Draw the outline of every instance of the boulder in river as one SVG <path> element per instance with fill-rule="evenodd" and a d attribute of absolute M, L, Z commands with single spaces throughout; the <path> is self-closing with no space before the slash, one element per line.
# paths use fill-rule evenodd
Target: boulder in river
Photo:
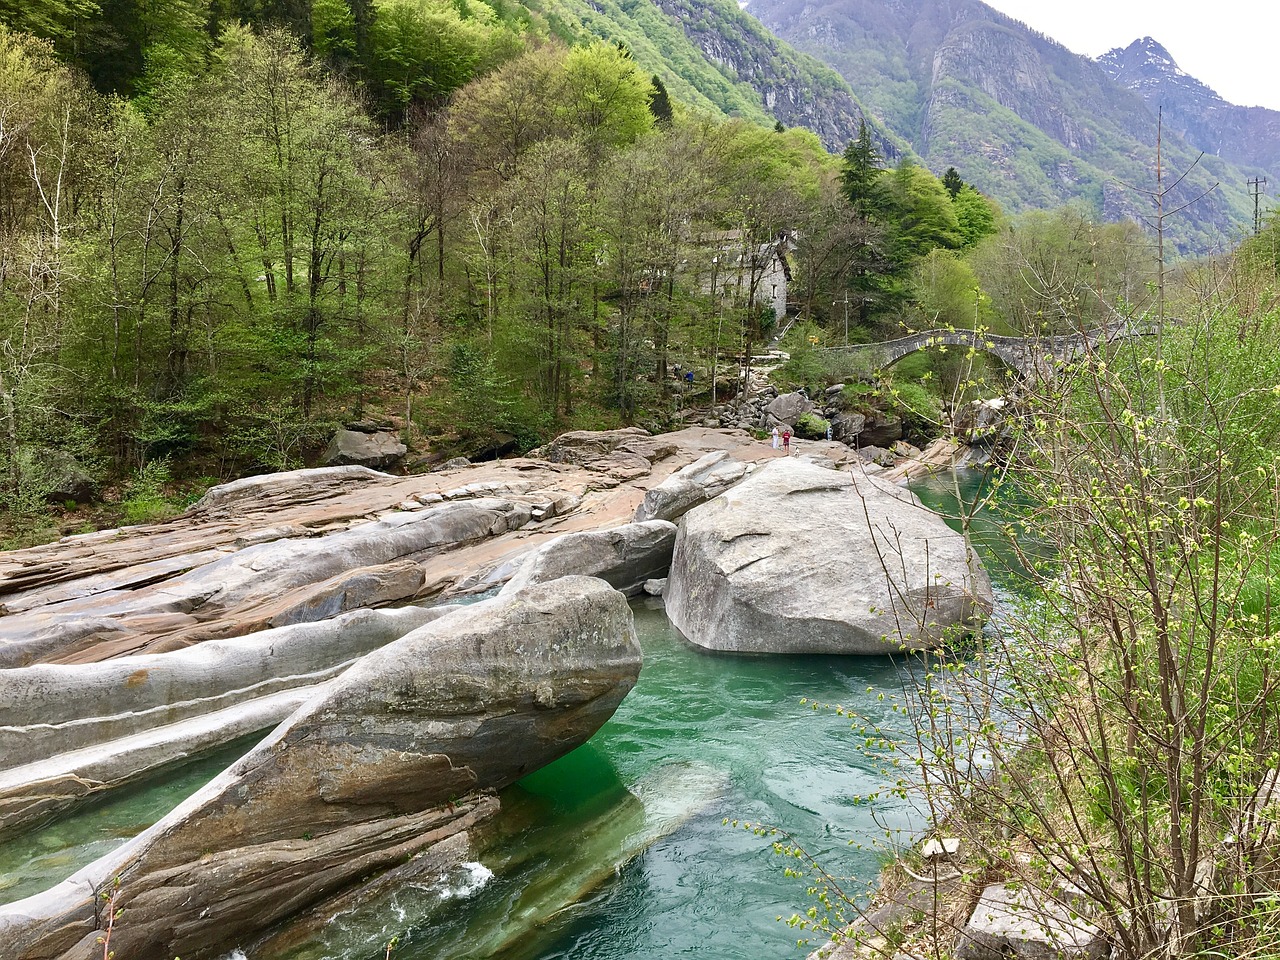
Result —
<path fill-rule="evenodd" d="M 745 652 L 878 654 L 939 646 L 951 631 L 973 628 L 991 611 L 991 585 L 975 554 L 945 522 L 908 492 L 870 477 L 829 470 L 790 458 L 773 459 L 723 495 L 688 512 L 680 523 L 666 595 L 667 614 L 690 642 L 712 649 Z"/>
<path fill-rule="evenodd" d="M 45 893 L 0 907 L 0 938 L 7 960 L 81 960 L 92 953 L 105 920 L 101 896 L 116 888 L 115 907 L 124 911 L 110 943 L 117 955 L 132 960 L 205 960 L 217 957 L 277 923 L 419 856 L 431 856 L 447 841 L 461 857 L 468 847 L 457 839 L 497 811 L 497 790 L 584 743 L 610 716 L 637 679 L 641 656 L 625 597 L 598 579 L 568 576 L 453 612 L 368 655 L 278 727 L 266 740 L 149 829 Z"/>

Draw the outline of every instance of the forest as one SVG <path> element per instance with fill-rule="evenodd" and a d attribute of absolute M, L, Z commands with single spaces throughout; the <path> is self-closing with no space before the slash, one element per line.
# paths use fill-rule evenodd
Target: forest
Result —
<path fill-rule="evenodd" d="M 48 0 L 0 4 L 0 235 L 0 490 L 13 534 L 30 539 L 67 532 L 70 471 L 127 521 L 149 518 L 220 479 L 312 463 L 337 424 L 367 418 L 389 421 L 424 458 L 530 448 L 562 429 L 636 424 L 667 429 L 682 411 L 732 396 L 738 365 L 780 332 L 763 285 L 767 256 L 781 248 L 787 261 L 792 384 L 822 379 L 822 347 L 944 325 L 1020 333 L 1091 327 L 1144 306 L 1154 265 L 1150 242 L 1136 224 L 1097 224 L 1073 208 L 1010 218 L 950 170 L 941 180 L 908 156 L 889 167 L 866 124 L 841 158 L 828 154 L 813 134 L 688 106 L 638 67 L 623 43 L 565 41 L 555 16 L 499 0 L 332 0 L 276 5 L 197 0 L 151 5 Z M 937 419 L 938 397 L 954 395 L 959 375 L 946 356 L 903 361 L 892 374 Z M 696 372 L 694 395 L 676 390 L 675 368 Z"/>

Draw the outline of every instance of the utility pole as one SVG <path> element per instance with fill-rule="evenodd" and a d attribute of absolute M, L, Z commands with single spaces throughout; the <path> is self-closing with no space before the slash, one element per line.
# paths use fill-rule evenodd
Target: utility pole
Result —
<path fill-rule="evenodd" d="M 1266 178 L 1260 178 L 1256 177 L 1246 181 L 1254 201 L 1254 236 L 1260 235 L 1261 223 L 1260 202 L 1261 188 L 1267 184 Z"/>

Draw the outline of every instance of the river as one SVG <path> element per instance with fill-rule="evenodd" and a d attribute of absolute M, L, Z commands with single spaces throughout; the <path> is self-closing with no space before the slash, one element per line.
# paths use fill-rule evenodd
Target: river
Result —
<path fill-rule="evenodd" d="M 669 624 L 657 600 L 632 605 L 645 660 L 638 686 L 588 745 L 505 791 L 501 821 L 476 861 L 432 882 L 401 889 L 334 918 L 317 934 L 245 948 L 249 960 L 371 960 L 384 957 L 386 942 L 396 936 L 396 960 L 612 960 L 654 960 L 686 955 L 706 960 L 803 956 L 797 932 L 777 920 L 808 908 L 807 881 L 784 876 L 792 861 L 775 854 L 769 841 L 724 819 L 778 825 L 798 840 L 834 874 L 855 877 L 843 889 L 855 896 L 877 875 L 886 840 L 907 840 L 919 824 L 902 801 L 856 802 L 887 780 L 881 760 L 867 753 L 846 719 L 802 701 L 840 704 L 887 728 L 900 721 L 892 708 L 915 663 L 909 658 L 735 656 L 703 652 L 686 643 Z M 0 847 L 0 901 L 17 899 L 50 884 L 151 822 L 244 748 L 242 744 Z M 951 484 L 935 480 L 916 487 L 923 499 L 944 512 L 955 507 Z M 964 475 L 961 499 L 973 497 L 977 475 Z"/>

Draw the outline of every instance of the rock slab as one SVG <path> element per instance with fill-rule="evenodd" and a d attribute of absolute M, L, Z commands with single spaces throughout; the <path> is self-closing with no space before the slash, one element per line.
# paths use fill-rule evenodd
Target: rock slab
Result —
<path fill-rule="evenodd" d="M 746 652 L 880 654 L 936 647 L 954 630 L 974 629 L 990 612 L 993 592 L 984 570 L 961 536 L 907 492 L 869 477 L 829 470 L 790 457 L 770 461 L 725 494 L 688 512 L 680 522 L 666 594 L 667 615 L 689 641 L 710 649 Z"/>
<path fill-rule="evenodd" d="M 309 909 L 464 834 L 497 810 L 489 791 L 499 789 L 585 742 L 610 716 L 639 676 L 640 652 L 626 599 L 598 578 L 568 577 L 455 611 L 364 657 L 324 692 L 285 720 L 265 741 L 148 830 L 48 892 L 0 907 L 0 938 L 7 960 L 82 960 L 93 953 L 102 923 L 102 894 L 120 878 L 116 905 L 128 919 L 112 935 L 115 955 L 133 960 L 204 960 L 221 956 L 288 917 Z"/>

